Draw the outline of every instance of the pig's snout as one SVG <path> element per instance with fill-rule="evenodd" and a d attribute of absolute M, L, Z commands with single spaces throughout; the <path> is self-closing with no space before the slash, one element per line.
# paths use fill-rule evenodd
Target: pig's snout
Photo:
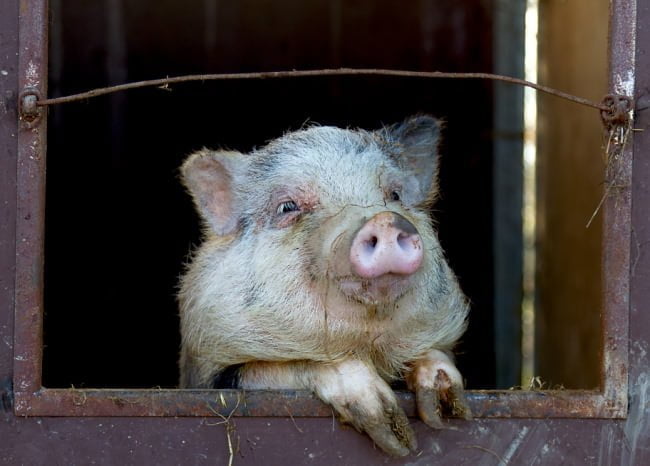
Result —
<path fill-rule="evenodd" d="M 401 275 L 409 275 L 413 273 L 420 267 L 423 257 L 422 240 L 415 226 L 405 218 L 397 213 L 385 211 L 374 216 L 362 226 L 353 239 L 350 251 L 350 261 L 354 272 L 360 277 L 367 279 L 376 278 L 389 273 Z"/>

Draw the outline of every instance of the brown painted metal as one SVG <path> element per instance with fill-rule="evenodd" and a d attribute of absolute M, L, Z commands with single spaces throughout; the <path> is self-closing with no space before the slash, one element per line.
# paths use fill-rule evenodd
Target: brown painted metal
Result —
<path fill-rule="evenodd" d="M 650 122 L 650 27 L 650 8 L 646 5 L 638 9 L 636 98 L 637 110 L 636 127 L 645 130 L 634 133 L 632 236 L 631 252 L 629 333 L 630 411 L 628 421 L 592 419 L 477 419 L 470 421 L 455 420 L 450 422 L 451 429 L 433 431 L 419 422 L 413 423 L 420 445 L 419 452 L 400 460 L 389 459 L 365 437 L 326 418 L 239 418 L 226 425 L 222 419 L 139 417 L 18 417 L 0 408 L 0 464 L 217 464 L 227 464 L 230 459 L 228 431 L 233 445 L 234 464 L 268 465 L 305 464 L 542 464 L 650 464 L 650 385 L 649 381 L 650 353 L 650 252 Z M 3 223 L 0 227 L 0 252 L 13 247 L 13 220 L 16 212 L 12 196 L 17 126 L 9 117 L 16 114 L 18 86 L 4 83 L 0 78 L 0 103 L 9 109 L 4 113 L 0 104 L 0 182 L 0 196 Z M 12 374 L 6 362 L 11 355 L 13 300 L 13 260 L 2 253 L 0 262 L 0 379 Z M 19 49 L 6 39 L 16 35 L 18 0 L 0 1 L 0 69 L 13 73 L 12 57 Z M 635 27 L 635 17 L 630 8 L 643 3 L 632 0 L 615 0 L 613 14 L 622 16 L 617 22 L 629 31 Z M 634 42 L 613 40 L 614 51 L 635 50 Z M 620 38 L 620 30 L 613 26 L 614 35 Z"/>
<path fill-rule="evenodd" d="M 16 414 L 31 416 L 199 416 L 261 416 L 332 417 L 332 410 L 308 391 L 285 391 L 259 390 L 253 391 L 231 390 L 116 390 L 43 389 L 37 393 L 29 395 L 21 394 L 20 406 L 16 405 Z M 552 390 L 548 391 L 473 391 L 468 394 L 470 406 L 475 417 L 504 418 L 508 417 L 525 418 L 606 418 L 621 417 L 617 407 L 606 400 L 599 393 L 577 390 Z M 406 414 L 412 417 L 416 416 L 414 397 L 412 393 L 400 391 L 397 395 L 400 403 Z"/>
<path fill-rule="evenodd" d="M 212 416 L 233 414 L 240 416 L 330 416 L 332 411 L 307 392 L 262 392 L 151 390 L 80 390 L 42 389 L 41 384 L 43 297 L 43 234 L 45 198 L 46 117 L 22 121 L 19 133 L 16 263 L 16 300 L 14 368 L 15 414 L 21 416 Z M 510 417 L 621 418 L 627 414 L 627 347 L 629 294 L 630 207 L 631 148 L 627 148 L 618 159 L 611 161 L 610 172 L 616 176 L 616 184 L 624 188 L 613 190 L 605 205 L 604 259 L 605 293 L 603 316 L 604 351 L 602 392 L 568 391 L 517 391 L 469 392 L 469 402 L 477 417 Z M 20 2 L 20 88 L 22 92 L 37 92 L 46 97 L 47 55 L 47 0 L 25 1 Z M 632 71 L 634 63 L 624 49 L 634 37 L 634 21 L 629 21 L 632 0 L 616 0 L 612 24 L 612 92 L 624 94 L 627 89 L 620 85 Z M 414 414 L 412 394 L 402 393 L 399 398 L 409 414 Z"/>
<path fill-rule="evenodd" d="M 221 419 L 179 418 L 29 418 L 14 421 L 15 428 L 2 438 L 7 441 L 4 455 L 0 445 L 0 462 L 7 464 L 86 464 L 227 465 L 230 457 L 227 436 L 229 431 L 233 449 L 233 465 L 379 465 L 483 465 L 487 466 L 520 465 L 643 465 L 643 455 L 638 454 L 636 463 L 620 461 L 627 449 L 622 421 L 560 420 L 500 420 L 452 421 L 447 429 L 435 431 L 420 422 L 412 423 L 420 446 L 417 452 L 402 459 L 389 458 L 365 437 L 331 419 L 286 418 L 242 418 L 231 420 L 229 428 Z"/>
<path fill-rule="evenodd" d="M 631 195 L 633 151 L 631 143 L 622 149 L 620 157 L 615 157 L 608 161 L 608 182 L 616 186 L 610 193 L 605 203 L 603 237 L 603 301 L 604 309 L 602 315 L 603 339 L 602 372 L 602 384 L 604 397 L 623 414 L 627 411 L 628 351 L 629 316 L 631 221 Z M 634 95 L 635 50 L 633 46 L 636 33 L 636 5 L 634 1 L 624 0 L 615 0 L 611 2 L 610 27 L 610 94 Z"/>
<path fill-rule="evenodd" d="M 18 138 L 16 249 L 16 273 L 14 359 L 14 389 L 16 393 L 30 393 L 40 389 L 42 332 L 44 213 L 45 196 L 46 118 L 40 118 L 36 124 L 20 119 Z M 19 87 L 22 95 L 27 91 L 47 95 L 47 31 L 48 13 L 46 0 L 32 1 L 22 0 L 20 4 L 19 43 Z M 22 405 L 23 401 L 19 395 L 16 399 L 17 405 Z"/>
<path fill-rule="evenodd" d="M 650 300 L 650 230 L 650 141 L 650 27 L 650 5 L 646 2 L 638 2 L 636 47 L 631 47 L 632 43 L 623 44 L 636 51 L 635 75 L 635 127 L 641 131 L 635 131 L 633 140 L 634 148 L 632 187 L 632 215 L 631 219 L 632 237 L 631 243 L 629 357 L 629 411 L 626 426 L 626 436 L 630 442 L 630 448 L 625 450 L 620 464 L 650 464 L 650 382 Z M 626 19 L 633 23 L 635 18 L 630 17 Z"/>
<path fill-rule="evenodd" d="M 17 105 L 18 99 L 18 41 L 17 2 L 0 3 L 0 29 L 2 36 L 0 43 L 0 399 L 0 411 L 4 400 L 8 400 L 8 395 L 2 396 L 3 387 L 9 387 L 11 383 L 11 369 L 13 365 L 14 291 L 15 271 L 15 230 L 16 196 Z"/>

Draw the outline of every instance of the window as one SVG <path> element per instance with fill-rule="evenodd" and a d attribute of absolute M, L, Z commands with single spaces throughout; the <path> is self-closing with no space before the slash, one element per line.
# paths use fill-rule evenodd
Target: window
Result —
<path fill-rule="evenodd" d="M 318 122 L 372 127 L 421 110 L 448 117 L 442 190 L 445 194 L 437 214 L 443 243 L 467 293 L 484 312 L 471 315 L 477 332 L 465 338 L 477 347 L 494 348 L 494 333 L 478 331 L 494 319 L 494 288 L 480 277 L 493 275 L 493 179 L 492 175 L 493 127 L 492 83 L 481 82 L 340 78 L 318 78 L 301 81 L 274 81 L 197 84 L 139 91 L 49 110 L 49 120 L 25 121 L 20 134 L 15 391 L 17 415 L 110 415 L 207 416 L 239 406 L 241 414 L 286 416 L 289 401 L 292 415 L 330 416 L 331 412 L 309 394 L 224 391 L 174 391 L 178 342 L 173 293 L 175 278 L 197 232 L 188 198 L 184 197 L 174 171 L 183 156 L 203 145 L 224 145 L 244 149 L 302 124 L 308 117 Z M 403 24 L 394 24 L 388 3 L 367 2 L 345 17 L 329 1 L 300 9 L 297 2 L 286 2 L 287 15 L 266 11 L 267 25 L 247 23 L 245 2 L 205 17 L 207 21 L 224 21 L 208 24 L 196 47 L 192 45 L 195 17 L 188 13 L 178 19 L 184 25 L 168 41 L 155 17 L 137 23 L 137 31 L 124 21 L 127 13 L 112 9 L 105 15 L 83 2 L 70 11 L 53 2 L 53 28 L 50 37 L 50 69 L 46 68 L 48 43 L 43 19 L 48 16 L 39 2 L 22 19 L 22 88 L 63 94 L 101 85 L 196 71 L 197 65 L 228 72 L 292 67 L 292 58 L 307 68 L 349 65 L 400 68 L 436 67 L 454 71 L 461 61 L 471 62 L 474 71 L 490 71 L 493 58 L 490 39 L 494 12 L 486 6 L 462 17 L 462 30 L 475 32 L 438 50 L 428 39 L 446 28 L 454 11 L 454 1 L 436 6 L 445 11 L 406 9 Z M 617 417 L 625 414 L 627 308 L 624 298 L 628 286 L 629 244 L 629 196 L 617 189 L 605 202 L 602 258 L 604 275 L 602 384 L 600 390 L 513 391 L 470 391 L 470 402 L 476 416 L 551 417 Z M 364 36 L 342 38 L 366 17 L 380 29 L 388 23 L 396 30 L 378 47 Z M 496 369 L 472 374 L 473 367 L 486 367 L 476 360 L 462 368 L 471 387 L 496 386 Z M 619 185 L 629 184 L 631 154 L 628 148 L 612 165 Z M 60 15 L 88 10 L 74 27 L 61 30 Z M 613 56 L 613 74 L 623 76 L 630 65 L 622 54 Z M 145 6 L 129 5 L 128 17 L 142 19 Z M 299 36 L 330 38 L 295 47 Z M 156 11 L 164 19 L 179 13 L 170 5 Z M 403 392 L 401 399 L 410 414 L 414 412 L 411 395 Z M 93 49 L 92 37 L 104 38 L 108 47 Z M 264 41 L 272 29 L 280 32 L 279 40 Z M 183 6 L 183 12 L 203 8 L 203 3 Z M 475 352 L 495 364 L 490 351 Z M 46 122 L 50 128 L 46 158 Z M 64 48 L 72 42 L 78 50 Z"/>

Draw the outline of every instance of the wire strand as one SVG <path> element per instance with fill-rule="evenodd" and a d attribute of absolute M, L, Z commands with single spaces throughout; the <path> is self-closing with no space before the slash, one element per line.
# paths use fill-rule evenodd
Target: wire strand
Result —
<path fill-rule="evenodd" d="M 228 80 L 267 79 L 332 76 L 354 76 L 358 75 L 421 78 L 463 79 L 485 79 L 510 83 L 529 87 L 548 94 L 583 105 L 604 111 L 610 110 L 610 106 L 583 98 L 546 86 L 522 79 L 490 73 L 460 73 L 435 71 L 431 72 L 383 69 L 367 69 L 339 68 L 335 69 L 301 70 L 241 73 L 201 74 L 188 75 L 141 81 L 94 89 L 86 92 L 61 97 L 45 99 L 40 99 L 36 102 L 36 106 L 46 106 L 55 105 L 83 100 L 117 92 L 146 87 L 158 87 L 173 84 L 197 81 Z"/>

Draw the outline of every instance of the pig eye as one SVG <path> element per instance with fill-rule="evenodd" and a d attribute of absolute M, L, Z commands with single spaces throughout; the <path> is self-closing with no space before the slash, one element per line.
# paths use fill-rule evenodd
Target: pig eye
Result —
<path fill-rule="evenodd" d="M 285 214 L 289 212 L 298 211 L 299 209 L 297 205 L 294 201 L 290 200 L 282 203 L 278 205 L 276 213 L 279 215 Z"/>
<path fill-rule="evenodd" d="M 399 201 L 400 199 L 400 193 L 397 191 L 392 191 L 390 195 L 391 200 L 394 201 Z"/>

